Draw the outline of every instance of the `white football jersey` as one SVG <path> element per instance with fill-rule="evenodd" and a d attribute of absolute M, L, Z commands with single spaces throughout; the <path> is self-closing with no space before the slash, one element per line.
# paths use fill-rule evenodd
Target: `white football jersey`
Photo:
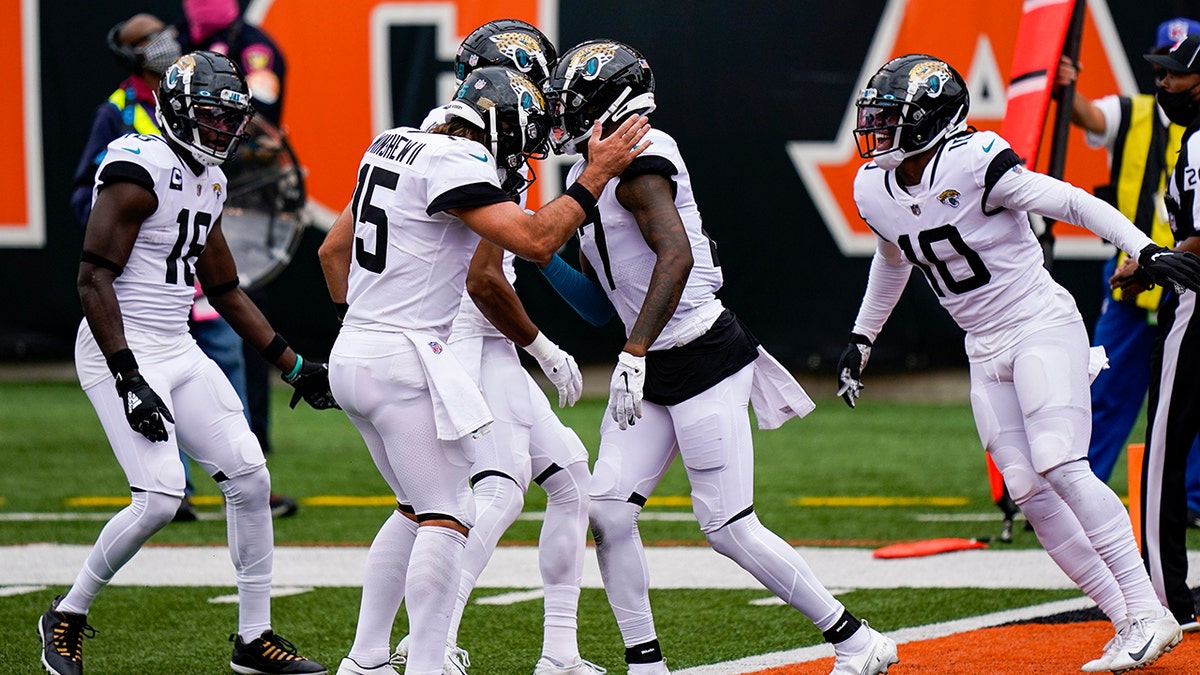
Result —
<path fill-rule="evenodd" d="M 111 182 L 131 182 L 154 192 L 158 203 L 156 211 L 142 223 L 122 275 L 115 277 L 114 286 L 126 331 L 141 331 L 163 334 L 179 334 L 188 332 L 187 322 L 195 291 L 195 261 L 205 247 L 209 230 L 221 214 L 227 187 L 226 177 L 220 167 L 207 167 L 197 176 L 160 136 L 129 134 L 111 141 L 98 171 L 93 191 L 93 204 L 100 190 Z"/>
<path fill-rule="evenodd" d="M 361 161 L 351 209 L 355 222 L 355 238 L 347 298 L 349 309 L 343 325 L 370 330 L 429 332 L 446 340 L 464 290 L 467 266 L 480 237 L 447 211 L 457 208 L 483 206 L 509 200 L 499 187 L 495 160 L 481 145 L 468 139 L 401 127 L 381 133 L 372 143 Z"/>
<path fill-rule="evenodd" d="M 1008 171 L 1024 171 L 1008 143 L 994 133 L 985 131 L 955 136 L 941 146 L 926 167 L 920 184 L 904 189 L 897 184 L 894 171 L 885 171 L 872 162 L 861 167 L 855 179 L 854 194 L 859 213 L 882 241 L 880 247 L 895 246 L 906 262 L 921 271 L 941 304 L 967 334 L 965 347 L 972 358 L 990 355 L 1038 329 L 1081 320 L 1073 298 L 1044 269 L 1042 249 L 1031 229 L 1026 212 L 999 208 L 988 210 L 984 203 L 995 183 Z"/>
<path fill-rule="evenodd" d="M 724 309 L 714 293 L 724 284 L 716 246 L 704 230 L 700 214 L 693 195 L 690 176 L 674 139 L 655 127 L 645 137 L 653 142 L 630 166 L 625 175 L 640 173 L 660 173 L 673 181 L 675 190 L 674 202 L 690 240 L 694 263 L 677 308 L 649 350 L 668 349 L 688 342 L 707 330 Z M 589 217 L 579 230 L 581 251 L 598 275 L 599 282 L 624 324 L 627 336 L 635 322 L 648 292 L 650 279 L 657 255 L 649 248 L 633 215 L 618 202 L 616 192 L 620 178 L 608 182 L 598 200 L 597 213 Z M 571 169 L 566 180 L 567 187 L 576 182 L 586 166 L 586 160 L 580 159 Z"/>

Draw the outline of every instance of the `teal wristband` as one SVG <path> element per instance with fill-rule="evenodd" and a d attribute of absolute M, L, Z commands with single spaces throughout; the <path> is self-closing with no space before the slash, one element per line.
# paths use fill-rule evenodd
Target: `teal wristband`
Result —
<path fill-rule="evenodd" d="M 292 370 L 283 377 L 287 380 L 290 380 L 296 377 L 300 371 L 303 363 L 303 359 L 301 355 L 297 353 L 296 356 L 296 361 L 294 366 Z"/>

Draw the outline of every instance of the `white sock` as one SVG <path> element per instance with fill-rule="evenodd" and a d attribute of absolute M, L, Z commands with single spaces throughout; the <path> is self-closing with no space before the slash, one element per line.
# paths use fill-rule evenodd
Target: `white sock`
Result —
<path fill-rule="evenodd" d="M 510 478 L 493 475 L 481 479 L 472 489 L 476 510 L 475 522 L 468 537 L 462 560 L 463 575 L 459 582 L 448 635 L 449 643 L 456 645 L 462 616 L 479 574 L 483 571 L 495 550 L 499 540 L 520 514 L 524 501 L 524 493 Z"/>
<path fill-rule="evenodd" d="M 1125 600 L 1117 581 L 1108 567 L 1096 552 L 1075 515 L 1055 491 L 1049 488 L 1043 488 L 1022 499 L 1018 506 L 1032 525 L 1039 540 L 1052 559 L 1083 592 L 1088 595 L 1114 624 L 1124 621 L 1126 616 Z"/>
<path fill-rule="evenodd" d="M 1092 473 L 1086 462 L 1069 462 L 1052 469 L 1045 474 L 1046 478 L 1071 509 L 1079 521 L 1093 548 L 1112 573 L 1121 590 L 1129 618 L 1158 615 L 1162 607 L 1155 593 L 1137 548 L 1128 514 L 1115 493 Z"/>
<path fill-rule="evenodd" d="M 763 585 L 811 620 L 819 630 L 824 631 L 832 627 L 845 610 L 844 606 L 829 593 L 797 551 L 763 525 L 754 513 L 750 514 L 706 535 L 714 550 L 731 559 L 751 574 Z"/>
<path fill-rule="evenodd" d="M 409 649 L 405 673 L 441 673 L 450 622 L 450 618 L 462 573 L 462 559 L 467 537 L 449 528 L 437 526 L 423 526 L 418 529 L 410 560 L 406 589 L 406 603 L 409 620 Z"/>
<path fill-rule="evenodd" d="M 94 599 L 120 568 L 129 561 L 149 538 L 172 520 L 181 498 L 153 492 L 136 491 L 131 493 L 131 503 L 112 517 L 103 528 L 70 590 L 58 605 L 58 611 L 86 615 Z"/>
<path fill-rule="evenodd" d="M 238 589 L 238 633 L 246 643 L 252 641 L 271 628 L 271 603 L 270 594 L 273 560 L 273 526 L 269 503 L 270 477 L 267 467 L 263 466 L 251 473 L 223 480 L 217 483 L 225 496 L 228 543 Z"/>
<path fill-rule="evenodd" d="M 633 503 L 615 501 L 592 501 L 589 509 L 590 521 L 596 546 L 596 552 L 603 583 L 612 610 L 626 647 L 640 644 L 657 639 L 649 599 L 649 574 L 644 551 L 635 523 L 641 508 Z"/>
<path fill-rule="evenodd" d="M 547 505 L 539 542 L 539 563 L 544 589 L 544 626 L 542 654 L 560 664 L 574 664 L 580 659 L 577 636 L 577 617 L 587 532 L 590 476 L 586 462 L 576 462 L 554 473 L 541 484 L 547 493 Z"/>
<path fill-rule="evenodd" d="M 417 523 L 394 510 L 375 536 L 367 555 L 364 575 L 362 596 L 355 637 L 349 656 L 358 663 L 370 666 L 387 662 L 391 654 L 391 631 L 404 596 L 407 572 L 418 528 Z"/>

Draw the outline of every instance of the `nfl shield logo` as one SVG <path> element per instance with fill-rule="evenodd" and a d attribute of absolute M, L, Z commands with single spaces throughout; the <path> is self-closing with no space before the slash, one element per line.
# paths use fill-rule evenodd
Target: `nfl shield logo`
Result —
<path fill-rule="evenodd" d="M 443 347 L 436 341 L 432 341 L 428 343 L 428 344 L 434 354 L 439 354 L 443 351 Z"/>
<path fill-rule="evenodd" d="M 911 210 L 914 216 L 920 216 L 921 212 L 920 206 L 916 204 L 911 205 Z"/>

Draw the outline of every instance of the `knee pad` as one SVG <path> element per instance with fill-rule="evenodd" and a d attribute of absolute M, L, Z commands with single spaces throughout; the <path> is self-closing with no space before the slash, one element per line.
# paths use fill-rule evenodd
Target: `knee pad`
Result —
<path fill-rule="evenodd" d="M 217 481 L 218 485 L 225 497 L 227 504 L 232 506 L 244 504 L 249 500 L 261 500 L 269 503 L 271 484 L 270 475 L 266 465 L 261 465 L 248 473 Z"/>
<path fill-rule="evenodd" d="M 641 510 L 641 506 L 629 502 L 605 501 L 592 501 L 589 506 L 589 521 L 594 540 L 598 547 L 602 546 L 609 537 L 636 536 L 637 526 L 637 520 Z"/>
<path fill-rule="evenodd" d="M 1023 505 L 1041 491 L 1049 487 L 1044 479 L 1039 475 L 1025 462 L 1014 463 L 1001 467 L 1004 481 L 1014 502 L 1019 506 Z"/>
<path fill-rule="evenodd" d="M 705 532 L 705 536 L 713 550 L 736 561 L 735 553 L 742 548 L 737 542 L 739 538 L 744 539 L 753 535 L 753 531 L 761 526 L 755 513 L 751 512 L 746 515 L 730 522 L 717 529 L 710 532 Z"/>
<path fill-rule="evenodd" d="M 540 484 L 547 494 L 547 504 L 563 504 L 581 501 L 587 501 L 591 483 L 591 475 L 585 462 L 576 462 L 560 469 L 543 480 Z"/>
<path fill-rule="evenodd" d="M 131 511 L 136 517 L 141 527 L 151 531 L 156 531 L 164 527 L 172 521 L 182 501 L 181 497 L 155 492 L 136 491 L 131 493 Z"/>

